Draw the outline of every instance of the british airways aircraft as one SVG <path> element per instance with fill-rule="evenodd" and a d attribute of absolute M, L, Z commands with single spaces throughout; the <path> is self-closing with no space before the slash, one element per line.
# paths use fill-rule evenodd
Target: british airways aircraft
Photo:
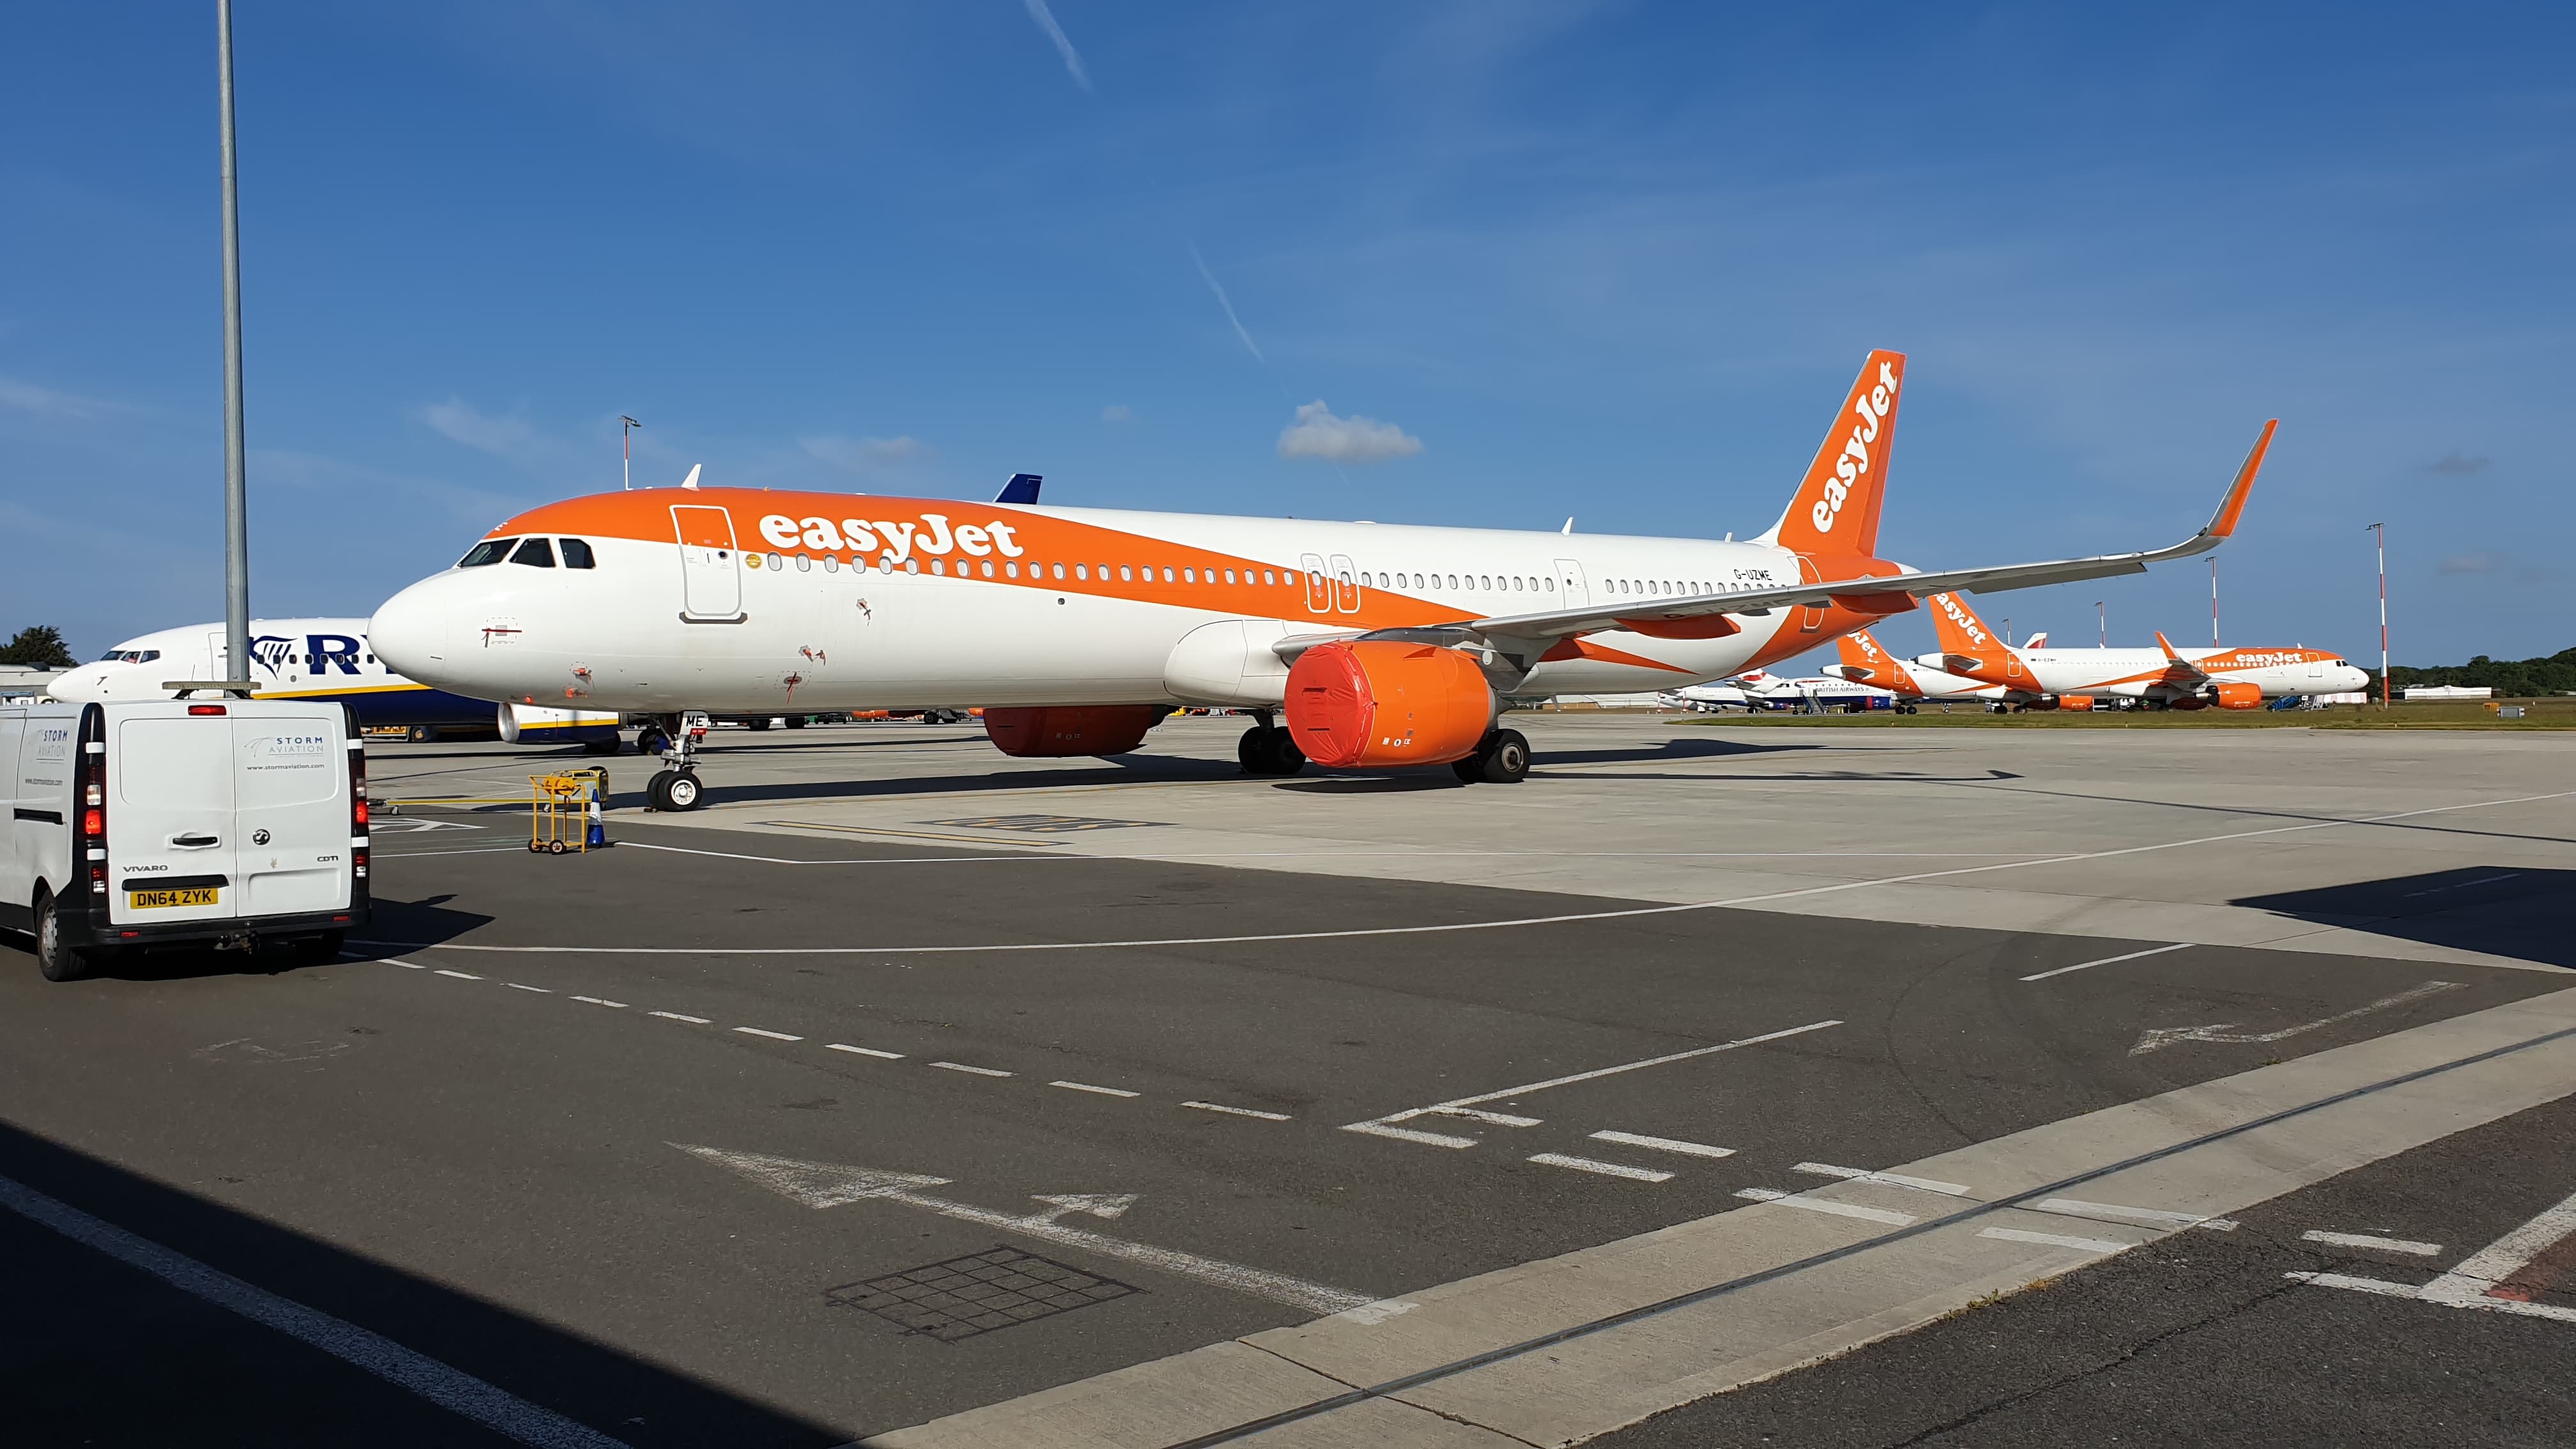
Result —
<path fill-rule="evenodd" d="M 1177 514 L 750 489 L 647 488 L 562 500 L 503 521 L 445 571 L 409 586 L 376 612 L 367 632 L 404 674 L 461 694 L 619 710 L 665 722 L 673 746 L 647 791 L 654 808 L 687 811 L 702 802 L 692 734 L 677 727 L 682 713 L 981 706 L 988 735 L 1008 755 L 1057 757 L 1126 754 L 1177 705 L 1231 706 L 1255 716 L 1237 751 L 1247 773 L 1286 776 L 1309 762 L 1358 769 L 1447 764 L 1462 781 L 1515 782 L 1530 768 L 1528 741 L 1498 717 L 1505 697 L 1668 690 L 1791 658 L 1948 590 L 1991 591 L 2117 575 L 2217 548 L 2234 531 L 2275 426 L 2267 423 L 2213 518 L 2193 537 L 2158 551 L 1923 572 L 1878 555 L 1877 535 L 1905 357 L 1871 353 L 1778 523 L 1754 539 L 1720 541 Z"/>
<path fill-rule="evenodd" d="M 501 703 L 455 694 L 402 676 L 378 658 L 368 642 L 365 618 L 299 618 L 250 622 L 251 679 L 256 699 L 330 700 L 352 708 L 361 726 L 407 727 L 415 740 L 433 739 L 440 728 L 498 728 L 506 740 L 523 743 L 584 743 L 593 753 L 613 753 L 619 745 L 618 714 Z M 224 680 L 225 626 L 219 622 L 166 629 L 121 642 L 96 661 L 59 675 L 46 689 L 53 698 L 69 702 L 172 698 L 169 682 Z"/>

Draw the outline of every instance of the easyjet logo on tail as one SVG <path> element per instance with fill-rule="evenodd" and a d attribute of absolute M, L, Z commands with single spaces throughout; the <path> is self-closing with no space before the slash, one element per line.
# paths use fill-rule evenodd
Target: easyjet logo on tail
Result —
<path fill-rule="evenodd" d="M 1835 464 L 1834 476 L 1826 480 L 1822 495 L 1811 508 L 1810 521 L 1819 534 L 1830 534 L 1859 475 L 1871 468 L 1871 447 L 1878 442 L 1882 424 L 1894 407 L 1900 380 L 1891 362 L 1880 361 L 1878 383 L 1864 396 L 1855 396 L 1852 410 L 1859 420 L 1850 428 Z"/>
<path fill-rule="evenodd" d="M 1976 616 L 1961 605 L 1947 592 L 1930 596 L 1946 618 L 1964 632 L 1973 643 L 1981 647 L 1989 642 L 1988 636 Z"/>

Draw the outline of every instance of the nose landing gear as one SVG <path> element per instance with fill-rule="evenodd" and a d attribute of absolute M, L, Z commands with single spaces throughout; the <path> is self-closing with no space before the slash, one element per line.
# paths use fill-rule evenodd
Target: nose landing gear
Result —
<path fill-rule="evenodd" d="M 661 724 L 648 725 L 639 739 L 639 750 L 649 739 L 661 743 L 660 755 L 670 766 L 656 773 L 647 784 L 648 808 L 666 812 L 684 812 L 696 809 L 703 803 L 703 787 L 695 773 L 695 754 L 702 747 L 705 729 L 687 727 L 675 717 L 666 727 Z"/>

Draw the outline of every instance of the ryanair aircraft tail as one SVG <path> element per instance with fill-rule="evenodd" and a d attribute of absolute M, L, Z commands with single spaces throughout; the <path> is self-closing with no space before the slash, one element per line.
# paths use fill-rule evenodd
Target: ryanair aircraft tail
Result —
<path fill-rule="evenodd" d="M 1906 359 L 1902 353 L 1873 350 L 1784 516 L 1761 540 L 1799 554 L 1873 558 Z"/>

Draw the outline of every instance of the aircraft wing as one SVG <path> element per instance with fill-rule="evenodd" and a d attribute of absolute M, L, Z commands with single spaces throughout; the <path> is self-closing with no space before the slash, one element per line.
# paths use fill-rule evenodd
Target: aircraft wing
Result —
<path fill-rule="evenodd" d="M 2199 555 L 2216 548 L 2232 534 L 2278 421 L 2267 422 L 2210 523 L 2192 537 L 2163 549 L 2062 560 L 1926 572 L 1908 571 L 1647 601 L 1593 604 L 1587 607 L 1477 619 L 1453 626 L 1477 634 L 1508 639 L 1549 639 L 1628 627 L 1630 621 L 1673 623 L 1725 614 L 1761 615 L 1783 607 L 1821 607 L 1838 602 L 1861 613 L 1895 613 L 1912 606 L 1911 599 L 1945 591 L 1993 592 L 2143 572 L 2150 564 Z"/>
<path fill-rule="evenodd" d="M 2162 633 L 2156 630 L 2155 637 L 2168 662 L 2162 681 L 2179 686 L 2192 687 L 2208 682 L 2211 677 L 2192 662 L 2182 658 Z"/>

